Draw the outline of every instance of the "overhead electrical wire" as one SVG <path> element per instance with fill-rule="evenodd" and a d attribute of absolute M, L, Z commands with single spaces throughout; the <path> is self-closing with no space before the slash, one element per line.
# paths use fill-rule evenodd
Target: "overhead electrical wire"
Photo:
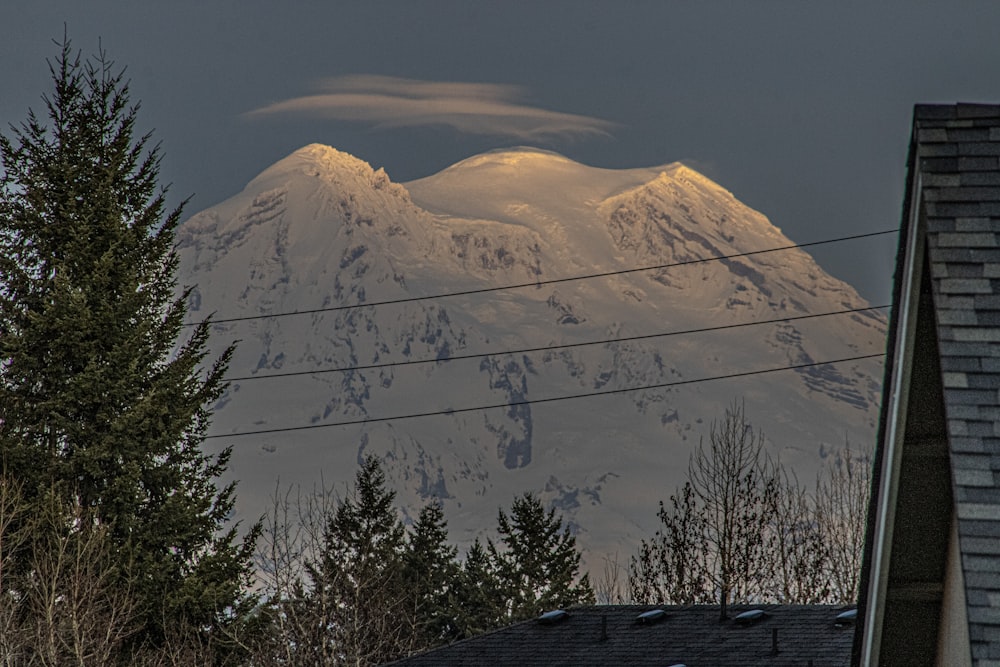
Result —
<path fill-rule="evenodd" d="M 209 320 L 210 324 L 215 325 L 257 320 L 349 310 L 359 308 L 393 305 L 447 298 L 534 287 L 641 272 L 658 270 L 731 259 L 842 242 L 898 233 L 898 229 L 885 230 L 830 239 L 733 254 L 644 267 L 617 270 L 583 275 L 490 287 L 479 288 L 431 295 L 405 297 L 355 304 L 334 306 L 286 312 L 214 319 Z M 183 326 L 195 326 L 200 323 L 187 323 Z"/>
<path fill-rule="evenodd" d="M 248 431 L 232 433 L 207 435 L 204 439 L 231 438 L 348 426 L 439 416 L 547 403 L 665 388 L 759 375 L 789 370 L 796 370 L 834 364 L 884 357 L 886 353 L 878 353 L 845 358 L 727 374 L 687 380 L 679 380 L 663 383 L 593 392 L 525 400 L 471 407 L 455 408 L 397 415 L 385 417 L 364 418 L 352 420 Z"/>
<path fill-rule="evenodd" d="M 657 389 L 792 370 L 884 357 L 884 352 L 832 360 L 735 373 L 689 380 L 680 380 L 650 385 L 469 407 L 360 419 L 222 434 L 206 435 L 206 439 L 259 435 L 403 420 L 546 403 Z M 392 305 L 547 285 L 684 266 L 841 242 L 898 233 L 898 228 L 881 231 L 747 252 L 658 265 L 546 280 L 436 294 L 288 312 L 210 320 L 210 325 L 340 311 L 358 308 Z M 244 381 L 335 372 L 343 372 L 452 361 L 475 358 L 562 349 L 698 333 L 883 309 L 890 306 L 869 307 L 677 331 L 584 342 L 428 359 L 313 370 L 229 378 L 228 381 Z"/>
<path fill-rule="evenodd" d="M 233 377 L 225 378 L 226 382 L 244 382 L 248 381 L 366 370 L 373 370 L 414 365 L 431 364 L 498 356 L 530 353 L 617 343 L 710 332 L 823 317 L 886 309 L 890 305 L 881 305 L 859 308 L 755 321 L 675 331 L 599 340 L 486 352 L 481 353 L 454 355 L 450 357 L 410 360 L 340 367 Z"/>

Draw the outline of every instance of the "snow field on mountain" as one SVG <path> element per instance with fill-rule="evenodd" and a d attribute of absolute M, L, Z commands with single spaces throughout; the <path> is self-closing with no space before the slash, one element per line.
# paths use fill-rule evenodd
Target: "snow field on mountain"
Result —
<path fill-rule="evenodd" d="M 520 148 L 474 156 L 430 177 L 399 186 L 359 159 L 313 143 L 267 169 L 235 197 L 191 218 L 180 229 L 181 283 L 196 285 L 191 316 L 243 317 L 440 294 L 734 255 L 793 244 L 765 216 L 742 205 L 730 192 L 682 164 L 626 170 L 595 169 L 542 150 Z M 405 303 L 219 324 L 212 339 L 218 349 L 240 338 L 230 375 L 247 376 L 497 352 L 485 358 L 234 383 L 216 410 L 213 435 L 491 405 L 667 383 L 879 352 L 884 348 L 885 320 L 881 314 L 845 315 L 655 339 L 513 354 L 504 351 L 673 331 L 863 307 L 865 303 L 850 286 L 829 276 L 804 251 L 795 249 L 592 279 Z M 871 443 L 877 417 L 882 361 L 876 360 L 516 407 L 208 441 L 212 448 L 233 444 L 232 478 L 240 480 L 238 515 L 255 519 L 277 483 L 341 487 L 353 477 L 359 456 L 382 456 L 411 517 L 430 497 L 442 498 L 454 540 L 463 544 L 495 524 L 496 512 L 524 490 L 533 490 L 566 514 L 595 570 L 607 554 L 632 555 L 637 541 L 655 531 L 657 506 L 683 479 L 689 453 L 732 400 L 745 399 L 747 414 L 767 435 L 771 450 L 806 480 L 813 478 L 824 453 L 851 442 Z"/>

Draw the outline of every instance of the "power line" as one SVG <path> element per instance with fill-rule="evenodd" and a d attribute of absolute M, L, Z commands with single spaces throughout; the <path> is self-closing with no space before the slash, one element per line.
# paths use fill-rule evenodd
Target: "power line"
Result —
<path fill-rule="evenodd" d="M 404 297 L 358 304 L 334 306 L 297 311 L 226 318 L 210 320 L 213 325 L 255 320 L 341 311 L 359 308 L 392 305 L 446 298 L 541 286 L 641 272 L 665 269 L 710 262 L 725 260 L 854 240 L 898 233 L 898 228 L 868 233 L 740 253 L 637 268 L 626 269 L 568 277 L 513 284 L 503 286 L 472 289 L 431 295 Z M 184 326 L 195 326 L 199 323 L 188 323 Z"/>
<path fill-rule="evenodd" d="M 243 382 L 247 381 L 324 374 L 329 373 L 368 370 L 475 359 L 494 356 L 520 354 L 634 341 L 710 332 L 823 317 L 848 314 L 889 308 L 889 305 L 874 306 L 821 313 L 787 317 L 660 333 L 590 341 L 470 354 L 456 355 L 444 358 L 423 359 L 331 368 L 287 372 L 226 378 L 227 382 Z"/>
<path fill-rule="evenodd" d="M 875 358 L 884 357 L 885 353 L 879 353 L 825 361 L 808 363 L 687 380 L 681 380 L 651 385 L 536 399 L 517 401 L 506 403 L 405 414 L 387 417 L 367 418 L 337 422 L 250 431 L 227 434 L 206 435 L 206 439 L 247 436 L 366 424 L 463 413 L 546 403 L 664 388 L 758 375 L 788 370 L 794 370 Z"/>

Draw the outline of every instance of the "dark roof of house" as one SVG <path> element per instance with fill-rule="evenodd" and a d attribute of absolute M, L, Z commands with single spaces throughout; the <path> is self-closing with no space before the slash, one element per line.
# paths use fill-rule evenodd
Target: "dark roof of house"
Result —
<path fill-rule="evenodd" d="M 869 601 L 877 526 L 876 496 L 891 483 L 886 477 L 895 475 L 899 487 L 894 530 L 910 536 L 893 536 L 893 550 L 904 552 L 903 556 L 890 555 L 890 588 L 897 577 L 896 600 L 910 595 L 912 605 L 920 604 L 913 585 L 934 580 L 928 572 L 917 572 L 907 547 L 938 553 L 923 562 L 943 571 L 952 511 L 957 522 L 972 657 L 974 662 L 1000 659 L 1000 105 L 959 104 L 915 106 L 909 159 L 908 184 L 900 236 L 878 449 L 875 464 L 876 474 L 862 582 L 862 615 Z M 912 393 L 905 421 L 906 436 L 908 443 L 897 466 L 884 460 L 893 391 L 913 391 L 920 390 L 915 403 Z M 902 340 L 905 328 L 911 328 L 913 360 L 908 387 L 895 387 Z M 909 254 L 924 246 L 923 270 L 907 277 L 904 270 Z M 924 292 L 912 301 L 917 312 L 909 321 L 902 305 L 907 288 Z M 911 626 L 895 630 L 911 637 L 925 634 Z M 928 615 L 928 623 L 940 613 L 940 598 L 930 602 L 939 609 Z M 912 593 L 907 594 L 898 580 L 904 575 Z M 926 245 L 909 242 L 922 234 Z M 927 465 L 928 454 L 937 464 Z M 928 523 L 927 514 L 937 516 Z"/>
<path fill-rule="evenodd" d="M 645 606 L 623 605 L 569 608 L 564 619 L 549 624 L 534 619 L 413 656 L 392 664 L 401 667 L 467 667 L 486 665 L 521 667 L 549 667 L 601 665 L 714 667 L 797 666 L 831 667 L 848 665 L 853 633 L 853 623 L 837 623 L 837 615 L 849 608 L 826 605 L 788 605 L 730 606 L 727 620 L 720 620 L 720 607 L 711 605 L 649 607 Z M 745 625 L 736 619 L 737 614 L 752 609 L 764 610 L 763 617 Z M 654 623 L 639 622 L 639 614 L 661 608 L 666 614 Z"/>

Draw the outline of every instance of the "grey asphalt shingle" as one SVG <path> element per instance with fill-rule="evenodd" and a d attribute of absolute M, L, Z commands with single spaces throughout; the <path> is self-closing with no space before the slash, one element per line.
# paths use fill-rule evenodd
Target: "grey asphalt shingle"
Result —
<path fill-rule="evenodd" d="M 668 612 L 662 621 L 648 625 L 637 622 L 639 614 L 657 607 L 624 605 L 570 608 L 565 619 L 550 626 L 531 620 L 392 663 L 398 667 L 477 667 L 484 665 L 519 667 L 582 667 L 611 665 L 664 667 L 679 664 L 689 667 L 804 667 L 811 664 L 815 667 L 845 666 L 849 664 L 854 625 L 836 625 L 837 614 L 848 608 L 825 605 L 770 605 L 730 607 L 728 620 L 720 621 L 719 606 L 705 605 L 659 607 Z M 735 615 L 753 607 L 767 612 L 759 622 L 744 626 L 734 620 Z M 775 630 L 778 650 L 774 653 Z"/>
<path fill-rule="evenodd" d="M 928 258 L 930 262 L 937 323 L 953 485 L 966 594 L 972 654 L 977 664 L 986 664 L 1000 656 L 1000 477 L 996 473 L 1000 468 L 1000 326 L 1000 264 L 1000 160 L 1000 105 L 918 105 L 914 119 L 922 189 L 920 194 L 927 223 Z"/>

